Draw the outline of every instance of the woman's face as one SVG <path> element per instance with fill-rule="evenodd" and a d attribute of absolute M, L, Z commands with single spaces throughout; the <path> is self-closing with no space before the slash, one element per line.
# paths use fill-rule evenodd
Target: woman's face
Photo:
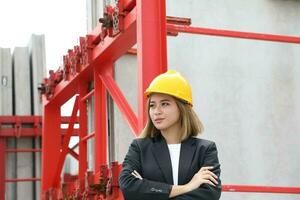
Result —
<path fill-rule="evenodd" d="M 176 103 L 174 98 L 168 95 L 164 94 L 155 93 L 150 96 L 149 109 L 149 114 L 152 122 L 157 129 L 161 131 L 165 131 L 173 127 L 178 128 L 180 115 L 179 109 Z"/>

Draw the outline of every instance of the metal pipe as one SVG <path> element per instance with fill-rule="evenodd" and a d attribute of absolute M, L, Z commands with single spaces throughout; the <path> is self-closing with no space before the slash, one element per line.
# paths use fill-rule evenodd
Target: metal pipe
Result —
<path fill-rule="evenodd" d="M 208 35 L 217 36 L 227 37 L 238 38 L 249 39 L 260 40 L 278 42 L 289 43 L 293 43 L 300 44 L 300 37 L 282 35 L 268 34 L 249 32 L 235 31 L 219 29 L 208 28 L 196 27 L 187 26 L 185 25 L 167 24 L 167 30 L 173 32 L 178 32 L 196 34 Z"/>
<path fill-rule="evenodd" d="M 223 185 L 222 187 L 222 191 L 227 192 L 248 192 L 267 193 L 279 193 L 296 194 L 300 194 L 300 187 L 289 187 L 271 186 L 261 186 L 243 185 Z"/>

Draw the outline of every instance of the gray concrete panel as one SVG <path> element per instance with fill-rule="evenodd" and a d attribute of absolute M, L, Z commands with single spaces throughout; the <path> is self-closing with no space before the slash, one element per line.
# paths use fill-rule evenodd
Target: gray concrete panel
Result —
<path fill-rule="evenodd" d="M 24 47 L 15 47 L 13 55 L 14 81 L 15 115 L 32 115 L 31 93 L 30 64 L 29 53 L 28 48 Z M 33 177 L 33 155 L 30 153 L 17 153 L 17 178 L 29 178 Z M 33 199 L 33 182 L 18 182 L 17 185 L 17 199 Z M 33 138 L 17 138 L 17 148 L 33 148 Z"/>
<path fill-rule="evenodd" d="M 88 9 L 87 16 L 87 31 L 90 32 L 99 24 L 99 18 L 102 17 L 103 17 L 103 1 L 101 0 L 88 0 L 86 1 L 87 11 Z"/>
<path fill-rule="evenodd" d="M 12 58 L 11 53 L 9 48 L 0 48 L 0 75 L 1 79 L 0 104 L 0 115 L 12 115 L 13 113 L 13 106 L 12 93 L 13 89 L 12 87 L 13 83 L 12 68 Z M 10 154 L 6 154 L 6 178 L 16 178 L 16 154 L 14 153 L 8 153 Z M 16 183 L 6 183 L 6 187 L 5 192 L 6 190 L 5 198 L 8 199 L 15 199 L 16 189 Z M 6 140 L 7 148 L 16 148 L 16 142 L 15 138 L 9 138 Z"/>
<path fill-rule="evenodd" d="M 137 65 L 137 60 L 135 55 L 125 55 L 116 62 L 115 67 L 115 80 L 123 94 L 127 100 L 132 109 L 137 116 L 138 108 L 138 100 L 137 96 L 138 90 L 138 81 L 137 76 L 138 78 Z M 115 136 L 114 141 L 115 142 L 114 149 L 115 147 L 114 153 L 115 153 L 114 157 L 118 162 L 122 163 L 125 156 L 128 148 L 131 142 L 134 138 L 133 132 L 131 130 L 126 120 L 123 116 L 118 107 L 114 103 L 114 132 Z"/>
<path fill-rule="evenodd" d="M 0 48 L 0 75 L 1 81 L 0 100 L 0 115 L 12 115 L 12 108 L 13 110 L 12 103 L 12 65 L 10 49 L 8 48 Z"/>
<path fill-rule="evenodd" d="M 39 95 L 38 88 L 39 83 L 43 83 L 43 78 L 46 77 L 46 67 L 45 44 L 45 39 L 44 35 L 32 35 L 28 46 L 29 48 L 31 69 L 32 83 L 33 107 L 33 115 L 42 115 L 42 103 Z M 41 177 L 41 153 L 37 152 L 38 153 L 33 153 L 34 157 L 34 163 L 35 167 L 33 171 L 34 171 L 34 177 Z M 36 200 L 40 200 L 40 189 L 41 185 L 39 181 L 34 183 L 35 191 L 35 196 Z M 41 147 L 41 142 L 40 138 L 35 138 L 34 141 L 34 148 L 40 149 Z"/>

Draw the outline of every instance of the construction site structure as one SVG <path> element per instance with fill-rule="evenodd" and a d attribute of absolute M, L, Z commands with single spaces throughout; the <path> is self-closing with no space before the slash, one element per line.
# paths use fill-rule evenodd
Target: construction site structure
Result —
<path fill-rule="evenodd" d="M 86 36 L 80 38 L 79 43 L 64 56 L 64 64 L 56 71 L 52 71 L 40 87 L 44 105 L 42 124 L 42 178 L 41 199 L 123 199 L 118 186 L 118 177 L 123 159 L 130 141 L 139 134 L 143 127 L 146 119 L 144 91 L 154 77 L 167 70 L 168 66 L 179 71 L 191 81 L 194 92 L 195 107 L 206 127 L 203 137 L 216 141 L 219 150 L 222 173 L 223 190 L 222 199 L 275 199 L 295 200 L 299 198 L 300 190 L 297 172 L 299 168 L 299 126 L 297 121 L 300 117 L 297 102 L 300 96 L 297 88 L 299 68 L 295 67 L 300 65 L 297 55 L 300 51 L 300 27 L 296 26 L 300 17 L 300 3 L 295 1 L 257 1 L 245 2 L 235 1 L 231 4 L 224 2 L 209 2 L 200 0 L 168 2 L 167 9 L 165 0 L 117 0 L 109 3 L 105 0 L 102 8 L 104 11 L 99 20 L 99 25 L 94 18 L 91 22 L 97 26 Z M 68 128 L 64 134 L 61 129 L 62 120 L 61 107 L 71 99 L 74 99 L 71 113 L 68 119 Z M 65 168 L 67 154 L 78 162 L 78 168 L 73 175 L 70 166 Z M 78 138 L 78 145 L 70 148 L 69 143 L 72 137 Z M 276 14 L 280 22 L 272 26 L 273 19 L 268 17 Z M 102 5 L 97 1 L 89 1 L 89 6 Z M 189 18 L 180 18 L 181 13 L 193 18 L 193 24 Z M 100 8 L 90 16 L 98 17 Z M 252 15 L 258 17 L 248 23 Z M 287 21 L 291 26 L 284 26 Z M 245 14 L 240 13 L 244 8 Z M 236 24 L 234 19 L 241 23 Z"/>

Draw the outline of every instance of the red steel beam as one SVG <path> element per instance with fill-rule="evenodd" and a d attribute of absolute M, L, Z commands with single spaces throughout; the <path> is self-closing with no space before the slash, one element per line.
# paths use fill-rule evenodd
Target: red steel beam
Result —
<path fill-rule="evenodd" d="M 64 137 L 63 140 L 62 147 L 60 148 L 60 152 L 58 155 L 58 159 L 52 158 L 51 157 L 52 161 L 55 160 L 56 160 L 57 165 L 56 166 L 54 169 L 55 172 L 53 177 L 50 178 L 53 186 L 58 187 L 60 182 L 60 176 L 61 172 L 64 162 L 66 155 L 68 152 L 68 147 L 71 136 L 74 128 L 75 120 L 78 110 L 78 105 L 79 97 L 77 96 L 75 100 L 74 104 L 70 121 L 67 133 Z M 57 156 L 55 157 L 57 158 Z"/>
<path fill-rule="evenodd" d="M 42 192 L 50 188 L 54 188 L 53 182 L 53 178 L 55 175 L 55 170 L 58 163 L 57 158 L 60 153 L 61 142 L 60 125 L 60 105 L 54 104 L 48 104 L 44 106 L 43 128 L 42 139 Z M 42 195 L 40 199 L 43 199 Z"/>
<path fill-rule="evenodd" d="M 39 178 L 20 178 L 16 179 L 5 179 L 5 182 L 28 182 L 37 181 L 41 181 L 41 179 Z"/>
<path fill-rule="evenodd" d="M 94 89 L 92 90 L 87 94 L 80 99 L 81 101 L 85 101 L 91 98 L 92 96 L 93 94 L 94 96 Z"/>
<path fill-rule="evenodd" d="M 94 152 L 94 156 L 95 160 L 94 165 L 95 173 L 94 180 L 96 183 L 99 179 L 99 172 L 100 168 L 102 165 L 106 165 L 107 163 L 108 156 L 106 155 L 107 149 L 107 121 L 106 106 L 107 102 L 106 95 L 106 90 L 104 85 L 99 76 L 100 71 L 99 68 L 94 70 L 94 86 L 95 90 L 94 97 L 95 98 L 94 102 L 94 121 L 95 127 Z M 110 62 L 103 67 L 112 67 L 112 63 Z"/>
<path fill-rule="evenodd" d="M 93 70 L 96 68 L 103 68 L 102 64 L 108 60 L 117 60 L 121 56 L 125 54 L 127 50 L 133 46 L 136 42 L 136 9 L 134 8 L 124 17 L 124 29 L 122 33 L 112 38 L 106 37 L 104 41 L 99 43 L 92 49 L 91 62 L 78 74 L 74 78 L 69 81 L 62 81 L 56 86 L 53 98 L 49 101 L 44 99 L 45 105 L 50 104 L 58 105 L 62 105 L 77 93 L 78 86 L 82 77 L 89 77 L 91 80 L 93 76 Z M 92 40 L 101 34 L 101 25 L 99 25 L 87 36 Z"/>
<path fill-rule="evenodd" d="M 40 152 L 43 150 L 39 149 L 6 149 L 5 152 L 8 153 L 14 153 L 25 152 L 23 153 L 28 152 Z"/>
<path fill-rule="evenodd" d="M 0 116 L 0 124 L 17 124 L 15 123 L 23 124 L 27 124 L 42 123 L 42 116 L 34 116 L 30 115 L 26 116 L 21 115 L 15 116 L 4 115 Z M 70 119 L 70 117 L 66 116 L 61 116 L 61 123 L 69 123 Z M 79 121 L 77 117 L 76 122 L 78 122 Z"/>
<path fill-rule="evenodd" d="M 129 104 L 119 88 L 115 82 L 111 75 L 103 73 L 99 75 L 100 76 L 103 83 L 107 89 L 113 99 L 121 111 L 125 118 L 128 122 L 133 132 L 137 137 L 138 133 L 138 129 L 137 124 L 138 124 L 138 120 L 135 114 L 131 108 Z"/>
<path fill-rule="evenodd" d="M 72 149 L 68 148 L 68 150 L 67 150 L 69 154 L 75 158 L 77 160 L 79 160 L 79 155 Z"/>
<path fill-rule="evenodd" d="M 79 171 L 78 176 L 80 184 L 80 192 L 84 192 L 85 184 L 85 175 L 88 167 L 87 164 L 87 141 L 82 141 L 82 137 L 83 139 L 87 134 L 88 129 L 87 126 L 87 114 L 88 116 L 87 109 L 87 102 L 85 101 L 80 101 L 78 102 L 79 112 L 79 117 L 80 121 L 79 132 Z M 78 100 L 81 99 L 85 98 L 87 94 L 88 84 L 89 83 L 84 80 L 82 80 L 80 85 L 79 86 L 79 93 Z"/>
<path fill-rule="evenodd" d="M 42 134 L 42 129 L 40 128 L 34 129 L 36 128 L 21 128 L 17 129 L 13 128 L 2 128 L 2 130 L 0 130 L 0 137 L 34 137 L 41 136 Z M 79 130 L 77 128 L 73 130 L 73 136 L 78 136 L 79 134 L 78 135 Z M 62 128 L 60 132 L 62 134 L 60 135 L 65 135 L 68 129 Z"/>
<path fill-rule="evenodd" d="M 153 79 L 153 78 L 167 70 L 167 56 L 166 39 L 167 35 L 166 28 L 166 9 L 165 0 L 146 0 L 142 1 L 136 1 L 137 15 L 137 49 L 138 71 L 138 117 L 139 121 L 138 126 L 138 132 L 140 132 L 143 128 L 147 119 L 146 114 L 146 100 L 144 96 L 144 92 L 145 90 Z"/>
<path fill-rule="evenodd" d="M 266 193 L 279 193 L 296 194 L 300 194 L 300 187 L 288 187 L 270 186 L 261 186 L 243 185 L 223 185 L 222 187 L 222 191 L 227 192 L 247 192 Z"/>
<path fill-rule="evenodd" d="M 6 174 L 5 169 L 6 165 L 5 164 L 5 156 L 6 158 L 5 153 L 6 143 L 5 138 L 1 138 L 0 136 L 0 199 L 5 199 L 5 172 Z"/>
<path fill-rule="evenodd" d="M 89 139 L 94 137 L 95 135 L 95 133 L 90 133 L 92 134 L 89 134 L 82 138 L 81 141 L 87 141 Z"/>
<path fill-rule="evenodd" d="M 131 11 L 136 5 L 136 0 L 123 0 L 124 4 L 124 11 Z"/>
<path fill-rule="evenodd" d="M 195 27 L 183 25 L 169 24 L 167 24 L 167 30 L 173 32 L 178 32 L 195 34 L 199 34 L 217 36 L 248 39 L 259 40 L 278 42 L 290 43 L 294 43 L 299 44 L 300 42 L 300 37 L 281 35 L 269 34 L 259 33 L 249 32 L 235 31 L 219 29 L 197 27 Z"/>

